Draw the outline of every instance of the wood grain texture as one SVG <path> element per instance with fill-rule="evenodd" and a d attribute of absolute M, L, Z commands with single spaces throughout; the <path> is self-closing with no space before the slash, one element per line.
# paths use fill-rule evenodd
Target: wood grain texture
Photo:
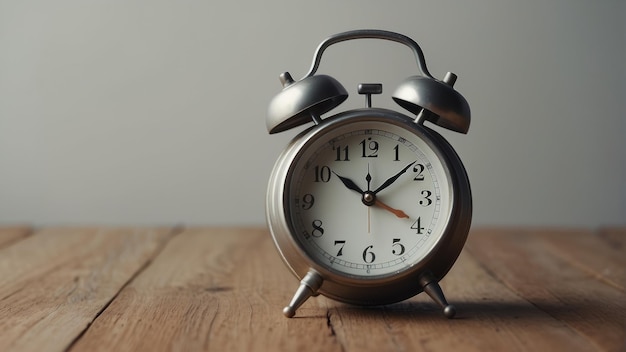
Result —
<path fill-rule="evenodd" d="M 598 266 L 599 260 L 603 260 L 610 267 L 618 265 L 623 256 L 611 258 L 613 253 L 595 234 L 587 231 L 524 230 L 508 231 L 495 229 L 490 231 L 484 230 L 468 244 L 468 250 L 478 258 L 495 279 L 500 280 L 515 293 L 586 338 L 601 350 L 614 350 L 626 343 L 626 329 L 625 325 L 626 302 L 624 290 L 609 283 L 592 268 Z"/>
<path fill-rule="evenodd" d="M 24 238 L 30 235 L 32 231 L 31 227 L 25 225 L 21 226 L 15 225 L 17 226 L 5 227 L 0 227 L 0 248 L 7 246 L 14 242 Z"/>
<path fill-rule="evenodd" d="M 626 293 L 626 230 L 614 229 L 603 229 L 595 232 L 571 230 L 567 231 L 561 230 L 540 231 L 536 236 L 540 236 L 542 240 L 545 240 L 547 249 L 570 264 L 588 273 L 598 279 Z"/>
<path fill-rule="evenodd" d="M 308 349 L 313 342 L 317 348 L 329 351 L 340 351 L 340 346 L 330 337 L 324 309 L 305 310 L 313 316 L 308 318 L 288 320 L 281 315 L 280 310 L 297 284 L 283 267 L 266 231 L 257 229 L 188 229 L 172 240 L 150 267 L 125 288 L 74 347 L 72 351 L 144 351 L 167 350 L 189 351 L 204 350 L 227 351 L 245 351 L 262 350 L 270 346 L 277 351 L 294 351 L 304 348 Z M 306 334 L 306 339 L 298 339 L 301 334 Z"/>
<path fill-rule="evenodd" d="M 344 346 L 351 351 L 377 351 L 373 346 L 381 346 L 382 350 L 399 351 L 508 351 L 514 345 L 515 349 L 531 351 L 586 351 L 593 350 L 593 345 L 574 331 L 510 290 L 502 283 L 493 279 L 490 275 L 472 255 L 465 251 L 461 255 L 455 267 L 442 282 L 442 287 L 447 294 L 448 301 L 456 305 L 459 312 L 455 319 L 449 320 L 444 318 L 439 308 L 426 296 L 422 294 L 404 302 L 389 306 L 365 309 L 338 306 L 332 310 L 331 320 Z"/>
<path fill-rule="evenodd" d="M 623 280 L 625 232 L 621 229 L 603 229 L 596 231 L 561 229 L 479 229 L 471 232 L 467 245 L 452 270 L 441 283 L 449 301 L 458 307 L 457 319 L 448 320 L 428 297 L 422 294 L 400 303 L 378 307 L 357 307 L 336 302 L 320 296 L 308 300 L 293 319 L 284 318 L 281 311 L 298 286 L 298 282 L 281 261 L 266 228 L 193 228 L 176 231 L 169 230 L 92 228 L 88 229 L 44 229 L 0 248 L 0 350 L 95 351 L 521 351 L 622 351 L 626 346 L 626 308 Z"/>
<path fill-rule="evenodd" d="M 99 313 L 115 296 L 118 292 L 158 251 L 162 245 L 173 233 L 169 230 L 129 229 L 56 228 L 43 230 L 0 250 L 0 350 L 49 351 L 63 350 L 79 337 Z"/>

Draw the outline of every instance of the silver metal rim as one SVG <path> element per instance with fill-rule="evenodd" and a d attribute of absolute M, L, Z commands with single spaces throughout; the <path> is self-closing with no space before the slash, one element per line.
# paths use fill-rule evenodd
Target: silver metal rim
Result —
<path fill-rule="evenodd" d="M 340 301 L 358 304 L 383 304 L 401 301 L 422 292 L 419 277 L 427 273 L 439 280 L 445 276 L 462 250 L 470 228 L 472 207 L 470 187 L 466 172 L 456 153 L 444 138 L 431 129 L 414 123 L 412 118 L 394 111 L 383 109 L 372 108 L 347 111 L 326 119 L 322 124 L 312 127 L 295 137 L 279 157 L 272 172 L 268 187 L 266 210 L 267 221 L 273 240 L 285 263 L 297 278 L 301 279 L 311 270 L 316 271 L 324 280 L 319 293 Z M 442 161 L 452 195 L 449 220 L 442 236 L 428 256 L 412 267 L 395 275 L 390 275 L 373 279 L 357 278 L 339 274 L 329 270 L 315 261 L 301 248 L 299 243 L 294 237 L 289 212 L 286 205 L 286 188 L 292 171 L 290 167 L 308 145 L 314 140 L 323 136 L 326 132 L 357 120 L 355 119 L 387 122 L 405 129 L 425 140 Z"/>

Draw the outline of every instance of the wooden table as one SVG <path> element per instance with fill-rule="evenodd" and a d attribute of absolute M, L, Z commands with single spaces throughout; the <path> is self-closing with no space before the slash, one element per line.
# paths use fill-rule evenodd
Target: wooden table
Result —
<path fill-rule="evenodd" d="M 46 228 L 33 230 L 26 227 L 0 228 L 0 351 L 157 351 L 161 350 L 268 351 L 505 351 L 624 351 L 626 339 L 626 229 L 603 229 L 598 231 L 541 229 L 475 229 L 455 266 L 441 284 L 449 301 L 457 306 L 458 317 L 449 321 L 424 293 L 402 303 L 381 307 L 360 308 L 339 303 L 320 296 L 306 302 L 293 319 L 284 318 L 281 311 L 299 284 L 281 262 L 265 228 Z"/>

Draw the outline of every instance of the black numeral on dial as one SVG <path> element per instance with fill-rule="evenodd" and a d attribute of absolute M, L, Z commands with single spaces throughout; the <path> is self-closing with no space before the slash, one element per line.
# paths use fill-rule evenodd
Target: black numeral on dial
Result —
<path fill-rule="evenodd" d="M 416 234 L 422 234 L 424 229 L 425 228 L 421 226 L 421 217 L 418 217 L 416 221 L 412 224 L 410 228 L 416 230 Z"/>
<path fill-rule="evenodd" d="M 321 220 L 316 220 L 313 220 L 312 225 L 313 229 L 311 233 L 312 236 L 315 237 L 321 237 L 324 233 L 324 229 L 322 226 L 323 224 Z"/>
<path fill-rule="evenodd" d="M 374 262 L 376 257 L 375 253 L 371 251 L 373 249 L 373 245 L 369 245 L 371 246 L 366 247 L 362 254 L 363 261 L 366 263 L 372 263 Z"/>
<path fill-rule="evenodd" d="M 405 249 L 404 245 L 400 243 L 400 239 L 396 239 L 398 238 L 394 239 L 393 238 L 392 253 L 395 255 L 399 256 L 405 253 Z"/>
<path fill-rule="evenodd" d="M 347 146 L 343 147 L 339 146 L 334 146 L 333 148 L 336 152 L 336 157 L 335 161 L 350 161 L 349 156 L 349 147 Z"/>
<path fill-rule="evenodd" d="M 302 209 L 304 210 L 308 210 L 312 208 L 315 202 L 315 199 L 313 195 L 309 193 L 307 194 L 305 194 L 302 198 Z"/>
<path fill-rule="evenodd" d="M 361 157 L 375 158 L 378 157 L 379 142 L 375 141 L 370 137 L 366 139 L 363 139 L 359 144 L 361 145 L 362 153 Z"/>
<path fill-rule="evenodd" d="M 315 182 L 325 182 L 323 183 L 329 182 L 329 181 L 331 177 L 331 171 L 329 167 L 327 166 L 321 166 L 317 165 L 314 169 L 315 177 Z"/>
<path fill-rule="evenodd" d="M 336 255 L 338 257 L 343 255 L 343 249 L 345 245 L 346 241 L 344 240 L 337 240 L 333 242 L 335 246 L 339 246 L 339 249 Z"/>
<path fill-rule="evenodd" d="M 414 181 L 424 181 L 424 177 L 423 173 L 425 169 L 425 166 L 422 164 L 416 164 L 413 168 L 413 172 L 417 173 L 416 174 L 414 178 Z"/>
<path fill-rule="evenodd" d="M 421 193 L 423 197 L 419 202 L 420 205 L 424 206 L 428 206 L 432 204 L 432 200 L 430 197 L 432 194 L 432 192 L 428 190 L 422 190 Z"/>

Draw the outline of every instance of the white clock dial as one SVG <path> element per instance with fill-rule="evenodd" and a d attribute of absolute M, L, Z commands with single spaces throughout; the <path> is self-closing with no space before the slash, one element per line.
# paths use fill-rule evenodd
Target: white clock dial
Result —
<path fill-rule="evenodd" d="M 443 235 L 451 213 L 451 185 L 439 154 L 415 132 L 391 123 L 363 120 L 321 134 L 302 149 L 292 168 L 286 199 L 294 235 L 308 255 L 327 270 L 356 277 L 375 278 L 399 273 L 422 261 L 432 250 Z"/>

